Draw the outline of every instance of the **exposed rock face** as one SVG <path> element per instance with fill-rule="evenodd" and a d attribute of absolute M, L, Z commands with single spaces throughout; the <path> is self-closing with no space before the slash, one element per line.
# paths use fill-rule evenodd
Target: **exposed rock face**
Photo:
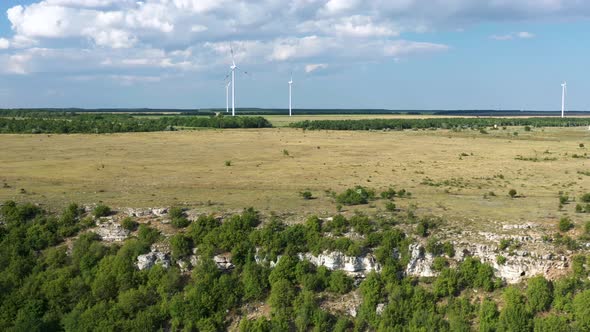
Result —
<path fill-rule="evenodd" d="M 170 259 L 168 254 L 158 251 L 152 251 L 150 253 L 138 256 L 137 261 L 137 267 L 141 270 L 148 269 L 152 267 L 157 264 L 162 266 L 165 268 L 170 268 Z"/>
<path fill-rule="evenodd" d="M 220 270 L 230 270 L 234 268 L 235 267 L 231 262 L 231 254 L 221 254 L 213 257 L 213 259 L 215 263 Z"/>
<path fill-rule="evenodd" d="M 376 308 L 376 314 L 381 316 L 384 311 L 386 304 L 382 303 L 379 303 Z"/>
<path fill-rule="evenodd" d="M 551 254 L 538 254 L 534 252 L 529 252 L 525 250 L 516 250 L 513 255 L 505 255 L 506 263 L 502 265 L 498 264 L 496 257 L 501 254 L 496 246 L 492 246 L 477 244 L 460 243 L 456 246 L 457 252 L 457 260 L 462 261 L 465 257 L 470 256 L 479 258 L 483 263 L 487 263 L 493 267 L 497 276 L 501 278 L 510 284 L 518 283 L 527 278 L 540 274 L 547 276 L 551 270 L 562 270 L 568 267 L 567 257 L 555 257 Z"/>
<path fill-rule="evenodd" d="M 169 209 L 165 208 L 151 208 L 143 209 L 139 208 L 139 209 L 128 208 L 126 212 L 129 216 L 134 217 L 146 217 L 150 216 L 161 217 L 167 214 Z"/>
<path fill-rule="evenodd" d="M 114 221 L 112 217 L 106 217 L 108 218 L 103 218 L 97 222 L 97 227 L 95 231 L 101 238 L 103 241 L 110 242 L 120 242 L 124 240 L 129 236 L 130 232 L 122 227 L 119 223 Z"/>
<path fill-rule="evenodd" d="M 501 278 L 506 282 L 510 284 L 518 283 L 527 278 L 540 274 L 548 276 L 550 271 L 567 269 L 568 265 L 566 257 L 554 257 L 550 254 L 542 254 L 532 253 L 525 250 L 517 250 L 511 255 L 505 255 L 506 259 L 506 263 L 502 265 L 497 263 L 496 257 L 501 254 L 496 246 L 477 244 L 463 243 L 455 244 L 456 254 L 454 258 L 457 262 L 461 262 L 467 257 L 472 257 L 479 258 L 482 263 L 486 263 L 493 267 L 495 272 L 496 276 Z M 409 248 L 411 255 L 410 260 L 406 268 L 406 275 L 421 277 L 433 277 L 439 274 L 431 269 L 434 257 L 431 254 L 425 253 L 423 247 L 419 244 L 412 244 Z"/>
<path fill-rule="evenodd" d="M 411 244 L 409 247 L 410 259 L 406 268 L 406 275 L 410 276 L 427 277 L 432 277 L 438 275 L 431 269 L 434 258 L 433 254 L 425 253 L 424 248 L 419 244 Z"/>
<path fill-rule="evenodd" d="M 367 273 L 372 271 L 381 272 L 381 267 L 372 253 L 357 257 L 347 256 L 340 252 L 325 252 L 317 256 L 315 256 L 310 253 L 302 253 L 298 255 L 301 260 L 305 259 L 310 261 L 313 264 L 317 266 L 324 266 L 330 270 L 341 270 L 351 275 L 357 276 L 361 275 L 362 276 Z"/>

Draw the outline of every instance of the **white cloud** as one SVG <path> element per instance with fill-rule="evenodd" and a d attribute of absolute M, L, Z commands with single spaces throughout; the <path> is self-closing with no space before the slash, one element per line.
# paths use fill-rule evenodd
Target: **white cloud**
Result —
<path fill-rule="evenodd" d="M 515 37 L 511 34 L 507 34 L 505 35 L 493 35 L 489 37 L 492 39 L 500 41 L 511 40 Z"/>
<path fill-rule="evenodd" d="M 575 0 L 395 0 L 295 0 L 288 2 L 276 0 L 36 0 L 31 4 L 14 6 L 6 12 L 14 34 L 0 39 L 0 49 L 5 49 L 2 60 L 12 72 L 27 73 L 80 69 L 85 71 L 118 69 L 133 70 L 217 70 L 228 65 L 230 41 L 234 46 L 237 60 L 246 65 L 260 65 L 272 62 L 292 62 L 303 68 L 310 64 L 356 63 L 382 61 L 387 57 L 412 57 L 420 54 L 446 51 L 450 46 L 429 42 L 419 42 L 403 39 L 406 32 L 421 33 L 437 30 L 441 26 L 452 31 L 456 28 L 468 29 L 474 24 L 493 21 L 497 22 L 555 18 L 590 17 L 590 2 Z M 535 38 L 533 33 L 523 31 L 502 35 L 494 35 L 489 38 L 500 40 Z M 51 49 L 54 54 L 66 54 L 65 59 L 31 49 Z M 77 61 L 76 54 L 85 54 L 88 59 Z"/>
<path fill-rule="evenodd" d="M 536 35 L 532 33 L 528 32 L 519 32 L 515 33 L 512 33 L 500 35 L 493 35 L 489 38 L 499 41 L 504 41 L 516 39 L 531 39 L 536 37 Z"/>
<path fill-rule="evenodd" d="M 402 40 L 396 40 L 398 41 L 387 42 L 383 47 L 384 55 L 389 56 L 398 57 L 410 55 L 415 54 L 419 54 L 441 52 L 446 51 L 450 48 L 446 45 L 433 43 L 423 42 L 418 42 Z"/>
<path fill-rule="evenodd" d="M 326 64 L 308 64 L 306 65 L 305 65 L 304 69 L 306 73 L 311 73 L 320 70 L 328 68 L 328 65 Z"/>
<path fill-rule="evenodd" d="M 528 32 L 518 32 L 516 35 L 520 38 L 524 39 L 528 39 L 535 38 L 536 36 L 535 34 Z"/>
<path fill-rule="evenodd" d="M 9 40 L 5 38 L 0 38 L 0 49 L 5 49 L 9 48 L 11 44 Z"/>

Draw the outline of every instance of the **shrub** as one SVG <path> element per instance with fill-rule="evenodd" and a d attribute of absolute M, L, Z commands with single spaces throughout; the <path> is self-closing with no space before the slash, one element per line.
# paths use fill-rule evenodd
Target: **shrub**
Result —
<path fill-rule="evenodd" d="M 590 203 L 590 193 L 585 193 L 587 194 L 582 195 L 582 197 L 580 198 L 582 202 L 589 203 Z"/>
<path fill-rule="evenodd" d="M 455 252 L 454 245 L 450 242 L 444 242 L 442 246 L 443 248 L 443 252 L 449 257 L 453 257 L 455 256 Z"/>
<path fill-rule="evenodd" d="M 328 289 L 333 292 L 341 294 L 346 294 L 352 290 L 353 282 L 351 278 L 346 275 L 342 270 L 338 270 L 333 272 L 332 272 L 330 276 L 329 285 Z"/>
<path fill-rule="evenodd" d="M 191 254 L 192 245 L 189 237 L 188 237 L 183 234 L 176 234 L 170 238 L 171 253 L 173 258 L 178 260 L 188 256 Z"/>
<path fill-rule="evenodd" d="M 384 199 L 393 199 L 396 195 L 396 191 L 395 189 L 390 187 L 385 191 L 381 192 L 380 196 Z"/>
<path fill-rule="evenodd" d="M 511 189 L 508 193 L 508 194 L 511 198 L 515 198 L 517 194 L 517 191 L 515 189 Z"/>
<path fill-rule="evenodd" d="M 559 196 L 559 200 L 560 204 L 567 204 L 569 200 L 569 196 L 567 195 L 563 195 L 563 194 Z"/>
<path fill-rule="evenodd" d="M 130 217 L 125 217 L 121 222 L 121 227 L 125 229 L 130 231 L 134 231 L 137 229 L 138 225 L 139 224 Z"/>
<path fill-rule="evenodd" d="M 435 238 L 430 238 L 427 242 L 425 250 L 429 253 L 430 253 L 435 256 L 440 256 L 443 252 L 443 247 L 441 243 Z"/>
<path fill-rule="evenodd" d="M 502 256 L 503 255 L 499 255 L 496 257 L 496 261 L 499 265 L 503 265 L 505 264 L 507 260 L 506 257 Z"/>
<path fill-rule="evenodd" d="M 527 126 L 524 127 L 524 129 L 526 132 L 530 132 L 531 131 L 531 127 L 527 125 Z"/>
<path fill-rule="evenodd" d="M 501 250 L 504 250 L 508 248 L 512 243 L 512 240 L 510 239 L 501 239 L 499 246 L 500 251 Z"/>
<path fill-rule="evenodd" d="M 590 221 L 587 221 L 585 224 L 584 229 L 585 235 L 590 235 Z"/>
<path fill-rule="evenodd" d="M 336 197 L 337 202 L 341 204 L 348 205 L 356 205 L 367 204 L 369 200 L 374 198 L 374 191 L 361 186 L 357 186 L 354 188 L 350 188 Z"/>
<path fill-rule="evenodd" d="M 544 311 L 548 309 L 553 299 L 553 295 L 552 286 L 550 282 L 546 280 L 543 276 L 536 276 L 528 280 L 527 286 L 526 295 L 531 312 L 535 313 Z"/>
<path fill-rule="evenodd" d="M 584 148 L 585 147 L 584 143 L 580 143 L 579 146 L 580 148 Z"/>
<path fill-rule="evenodd" d="M 392 202 L 387 202 L 385 205 L 385 209 L 388 211 L 393 212 L 396 210 L 396 204 Z"/>
<path fill-rule="evenodd" d="M 312 193 L 309 191 L 303 191 L 305 192 L 301 192 L 300 195 L 303 199 L 307 200 L 311 200 L 313 197 Z"/>
<path fill-rule="evenodd" d="M 93 211 L 94 216 L 97 218 L 109 216 L 112 212 L 111 208 L 105 205 L 101 204 L 98 204 Z"/>
<path fill-rule="evenodd" d="M 230 160 L 226 160 L 224 163 L 224 165 L 228 167 L 231 166 L 232 166 L 232 161 Z"/>
<path fill-rule="evenodd" d="M 559 230 L 562 232 L 566 232 L 574 228 L 574 225 L 569 217 L 564 217 L 560 219 L 559 224 Z"/>
<path fill-rule="evenodd" d="M 438 256 L 440 257 L 435 257 L 433 261 L 432 268 L 436 271 L 441 271 L 445 268 L 449 266 L 449 264 L 446 258 L 442 257 Z"/>

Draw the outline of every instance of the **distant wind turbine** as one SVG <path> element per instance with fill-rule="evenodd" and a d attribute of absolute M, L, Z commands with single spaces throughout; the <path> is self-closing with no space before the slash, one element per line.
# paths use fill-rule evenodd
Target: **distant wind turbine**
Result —
<path fill-rule="evenodd" d="M 292 74 L 291 72 L 291 77 L 289 83 L 288 81 L 289 87 L 289 116 L 292 116 L 292 85 L 293 83 Z"/>
<path fill-rule="evenodd" d="M 231 78 L 232 96 L 232 116 L 235 116 L 235 70 L 237 67 L 235 62 L 233 49 L 230 44 L 230 49 L 232 60 L 232 64 L 230 68 L 231 70 Z"/>
<path fill-rule="evenodd" d="M 231 72 L 231 82 L 228 84 L 231 84 L 232 104 L 232 116 L 235 116 L 235 87 L 236 69 L 240 69 L 239 68 L 236 64 L 235 59 L 233 48 L 230 43 L 230 49 L 232 61 L 232 65 L 230 66 Z M 242 74 L 243 73 L 247 75 L 251 75 L 247 72 L 242 70 Z"/>
<path fill-rule="evenodd" d="M 562 103 L 561 114 L 561 118 L 564 118 L 565 116 L 566 95 L 567 91 L 567 82 L 563 81 L 565 82 L 561 84 L 562 88 Z"/>
<path fill-rule="evenodd" d="M 232 83 L 230 82 L 229 82 L 225 85 L 226 93 L 226 113 L 230 112 L 229 111 L 229 88 Z"/>

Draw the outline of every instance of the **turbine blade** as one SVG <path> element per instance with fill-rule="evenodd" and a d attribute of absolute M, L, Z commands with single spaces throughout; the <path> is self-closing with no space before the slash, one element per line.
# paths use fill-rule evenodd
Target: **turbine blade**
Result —
<path fill-rule="evenodd" d="M 235 61 L 234 53 L 233 48 L 231 42 L 230 45 L 230 50 L 232 61 L 233 66 L 236 66 Z"/>

